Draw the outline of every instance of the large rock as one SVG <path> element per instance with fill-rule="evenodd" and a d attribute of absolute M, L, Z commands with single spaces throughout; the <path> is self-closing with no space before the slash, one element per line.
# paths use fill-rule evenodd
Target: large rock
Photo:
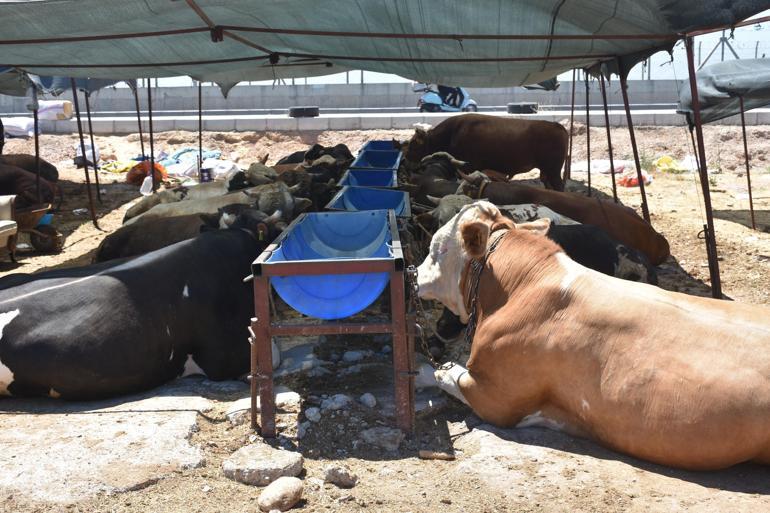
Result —
<path fill-rule="evenodd" d="M 303 482 L 299 479 L 295 477 L 280 477 L 264 489 L 260 495 L 257 502 L 260 509 L 264 512 L 269 512 L 275 510 L 282 511 L 286 511 L 290 509 L 301 499 L 303 491 Z"/>
<path fill-rule="evenodd" d="M 257 443 L 245 446 L 238 450 L 223 462 L 223 472 L 226 477 L 247 484 L 261 486 L 266 486 L 281 477 L 294 477 L 301 473 L 304 461 L 301 454 L 294 452 L 275 449 L 266 444 Z"/>
<path fill-rule="evenodd" d="M 362 439 L 367 443 L 378 446 L 388 451 L 397 451 L 405 436 L 401 430 L 382 426 L 366 429 L 360 433 Z"/>
<path fill-rule="evenodd" d="M 244 424 L 250 420 L 251 397 L 247 396 L 235 401 L 227 408 L 226 415 L 231 424 L 236 425 Z M 301 403 L 301 397 L 296 393 L 284 386 L 278 386 L 275 390 L 275 400 L 277 409 L 284 411 L 297 411 Z M 257 410 L 260 411 L 261 406 L 259 397 L 257 397 Z"/>

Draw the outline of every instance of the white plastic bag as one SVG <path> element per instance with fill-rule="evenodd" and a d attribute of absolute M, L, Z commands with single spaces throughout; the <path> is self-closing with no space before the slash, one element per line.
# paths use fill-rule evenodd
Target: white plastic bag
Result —
<path fill-rule="evenodd" d="M 73 107 L 71 102 L 67 100 L 39 100 L 38 114 L 39 120 L 67 120 L 73 118 Z"/>
<path fill-rule="evenodd" d="M 100 156 L 98 145 L 95 145 L 94 151 L 92 151 L 90 141 L 85 141 L 84 144 L 86 152 L 86 158 L 89 162 L 93 164 L 98 163 Z M 82 157 L 82 153 L 80 143 L 75 144 L 76 153 L 76 157 Z M 94 152 L 95 154 L 96 160 L 94 160 Z"/>

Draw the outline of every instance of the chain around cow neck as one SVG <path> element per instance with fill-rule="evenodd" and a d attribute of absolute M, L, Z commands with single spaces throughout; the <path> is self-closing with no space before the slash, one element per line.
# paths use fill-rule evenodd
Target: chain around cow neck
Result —
<path fill-rule="evenodd" d="M 477 322 L 477 314 L 478 290 L 481 276 L 490 256 L 497 248 L 500 242 L 509 231 L 509 227 L 502 227 L 491 233 L 486 252 L 481 259 L 470 259 L 466 268 L 463 295 L 464 304 L 469 314 L 464 340 L 466 345 L 471 346 Z"/>

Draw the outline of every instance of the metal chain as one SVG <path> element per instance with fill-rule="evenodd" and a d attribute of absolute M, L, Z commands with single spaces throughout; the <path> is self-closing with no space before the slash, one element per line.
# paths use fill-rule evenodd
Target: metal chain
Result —
<path fill-rule="evenodd" d="M 491 254 L 496 250 L 500 242 L 504 237 L 508 230 L 495 233 L 502 233 L 496 237 L 490 244 L 482 260 L 472 260 L 471 265 L 472 281 L 470 293 L 471 304 L 464 339 L 465 344 L 469 347 L 471 346 L 477 323 L 477 309 L 478 289 L 480 282 L 481 275 Z"/>
<path fill-rule="evenodd" d="M 422 303 L 418 295 L 417 269 L 413 264 L 406 268 L 406 273 L 409 290 L 409 300 L 416 317 L 416 326 L 422 349 L 432 365 L 435 369 L 448 370 L 454 366 L 454 362 L 449 362 L 442 364 L 434 359 L 430 351 L 425 334 L 425 327 L 429 328 L 436 333 L 432 328 L 431 322 L 423 308 Z"/>

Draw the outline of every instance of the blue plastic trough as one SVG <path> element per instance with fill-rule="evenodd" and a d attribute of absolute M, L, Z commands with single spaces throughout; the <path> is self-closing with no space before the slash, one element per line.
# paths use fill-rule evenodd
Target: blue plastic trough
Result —
<path fill-rule="evenodd" d="M 368 170 L 358 169 L 348 169 L 337 184 L 339 186 L 372 187 L 388 188 L 397 187 L 397 171 L 394 169 L 372 169 Z"/>
<path fill-rule="evenodd" d="M 410 217 L 411 213 L 409 195 L 407 192 L 384 189 L 380 189 L 357 187 L 343 187 L 332 199 L 325 208 L 329 210 L 360 211 L 367 211 L 383 209 L 390 209 L 395 211 L 396 216 L 401 217 Z"/>
<path fill-rule="evenodd" d="M 396 149 L 392 140 L 375 140 L 367 142 L 361 149 L 360 152 L 372 150 L 379 151 L 392 151 Z"/>
<path fill-rule="evenodd" d="M 282 262 L 345 261 L 364 261 L 374 259 L 393 259 L 390 249 L 397 234 L 387 210 L 375 210 L 364 212 L 343 212 L 311 213 L 302 215 L 276 240 L 277 248 L 262 266 Z M 329 320 L 351 316 L 370 306 L 384 290 L 389 280 L 388 272 L 375 273 L 279 276 L 271 277 L 271 283 L 281 298 L 294 309 L 308 316 Z"/>
<path fill-rule="evenodd" d="M 358 156 L 349 167 L 351 169 L 388 169 L 397 170 L 399 166 L 402 154 L 397 150 L 385 151 L 368 150 L 360 152 Z"/>

